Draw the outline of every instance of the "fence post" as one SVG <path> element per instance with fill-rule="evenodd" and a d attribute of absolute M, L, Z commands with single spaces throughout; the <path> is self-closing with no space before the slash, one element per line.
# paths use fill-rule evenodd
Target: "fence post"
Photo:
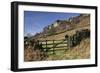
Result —
<path fill-rule="evenodd" d="M 46 55 L 48 52 L 47 43 L 47 39 L 46 41 L 46 46 L 45 51 L 46 49 Z"/>
<path fill-rule="evenodd" d="M 38 45 L 40 41 L 38 39 Z"/>
<path fill-rule="evenodd" d="M 70 50 L 70 35 L 68 38 L 68 43 L 67 41 L 68 46 L 68 50 Z"/>
<path fill-rule="evenodd" d="M 47 39 L 46 41 L 46 50 L 47 48 Z"/>
<path fill-rule="evenodd" d="M 68 49 L 68 37 L 66 40 L 65 38 L 65 42 L 67 46 L 66 47 L 65 51 L 69 50 Z"/>
<path fill-rule="evenodd" d="M 53 42 L 53 54 L 55 54 L 54 47 L 54 39 Z"/>

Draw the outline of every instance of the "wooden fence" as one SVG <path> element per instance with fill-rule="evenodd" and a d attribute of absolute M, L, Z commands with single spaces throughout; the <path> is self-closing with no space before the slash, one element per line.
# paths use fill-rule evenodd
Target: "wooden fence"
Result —
<path fill-rule="evenodd" d="M 61 39 L 63 40 L 46 40 L 38 41 L 40 45 L 41 43 L 41 45 L 44 50 L 44 51 L 48 52 L 52 51 L 53 54 L 55 54 L 55 51 L 58 50 L 66 50 L 68 48 L 68 44 L 66 43 L 68 43 L 66 39 Z"/>

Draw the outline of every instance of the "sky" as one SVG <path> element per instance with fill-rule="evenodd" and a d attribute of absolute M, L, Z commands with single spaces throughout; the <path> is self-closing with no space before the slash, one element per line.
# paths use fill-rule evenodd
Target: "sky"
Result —
<path fill-rule="evenodd" d="M 43 31 L 43 28 L 53 23 L 57 20 L 66 20 L 70 18 L 71 17 L 77 16 L 81 14 L 77 13 L 68 13 L 54 12 L 44 12 L 30 11 L 24 11 L 24 36 L 27 36 L 27 34 L 32 34 L 34 37 L 35 34 Z"/>

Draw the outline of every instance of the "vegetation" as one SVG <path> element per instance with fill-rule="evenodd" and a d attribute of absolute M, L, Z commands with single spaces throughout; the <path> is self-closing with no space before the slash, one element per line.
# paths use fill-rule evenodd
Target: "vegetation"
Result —
<path fill-rule="evenodd" d="M 52 25 L 51 29 L 50 29 L 44 33 L 42 32 L 40 35 L 39 33 L 34 37 L 30 39 L 29 40 L 29 41 L 23 41 L 25 42 L 24 45 L 25 48 L 24 53 L 24 61 L 35 61 L 50 60 L 65 60 L 80 59 L 85 59 L 90 58 L 90 34 L 89 37 L 84 37 L 83 32 L 82 34 L 80 33 L 81 36 L 77 37 L 77 39 L 74 43 L 74 44 L 77 43 L 77 44 L 73 46 L 73 45 L 69 47 L 68 43 L 68 39 L 66 42 L 66 40 L 62 40 L 62 39 L 66 39 L 65 37 L 66 35 L 70 36 L 75 36 L 78 34 L 75 34 L 77 30 L 78 31 L 87 29 L 90 30 L 90 18 L 89 16 L 83 17 L 81 17 L 84 15 L 82 15 L 78 17 L 77 17 L 72 20 L 70 25 L 71 25 L 69 29 L 65 28 L 64 30 L 59 30 L 57 29 L 64 27 L 62 26 L 63 27 L 57 26 L 55 29 Z M 31 44 L 30 45 L 30 41 L 34 41 L 33 40 L 33 39 L 37 39 Z M 72 40 L 69 41 L 73 41 L 73 39 L 74 38 L 76 37 L 71 37 L 72 39 Z M 82 38 L 81 39 L 81 40 L 78 39 Z M 28 42 L 28 44 L 25 43 Z M 64 25 L 65 27 L 65 24 Z M 84 38 L 86 39 L 83 39 Z M 40 41 L 37 41 L 38 40 Z M 27 46 L 29 47 L 26 47 Z M 63 47 L 60 47 L 61 46 Z M 57 48 L 58 47 L 60 48 Z"/>

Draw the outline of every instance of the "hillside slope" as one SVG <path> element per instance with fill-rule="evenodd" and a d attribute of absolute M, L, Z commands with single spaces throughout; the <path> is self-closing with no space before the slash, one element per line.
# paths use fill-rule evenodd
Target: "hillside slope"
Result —
<path fill-rule="evenodd" d="M 54 35 L 49 36 L 45 37 L 37 38 L 37 40 L 56 40 L 65 39 L 65 35 L 71 35 L 76 34 L 74 33 L 78 30 L 85 29 L 90 29 L 90 26 L 86 26 L 86 27 L 77 28 L 72 30 L 66 31 L 65 32 Z"/>

